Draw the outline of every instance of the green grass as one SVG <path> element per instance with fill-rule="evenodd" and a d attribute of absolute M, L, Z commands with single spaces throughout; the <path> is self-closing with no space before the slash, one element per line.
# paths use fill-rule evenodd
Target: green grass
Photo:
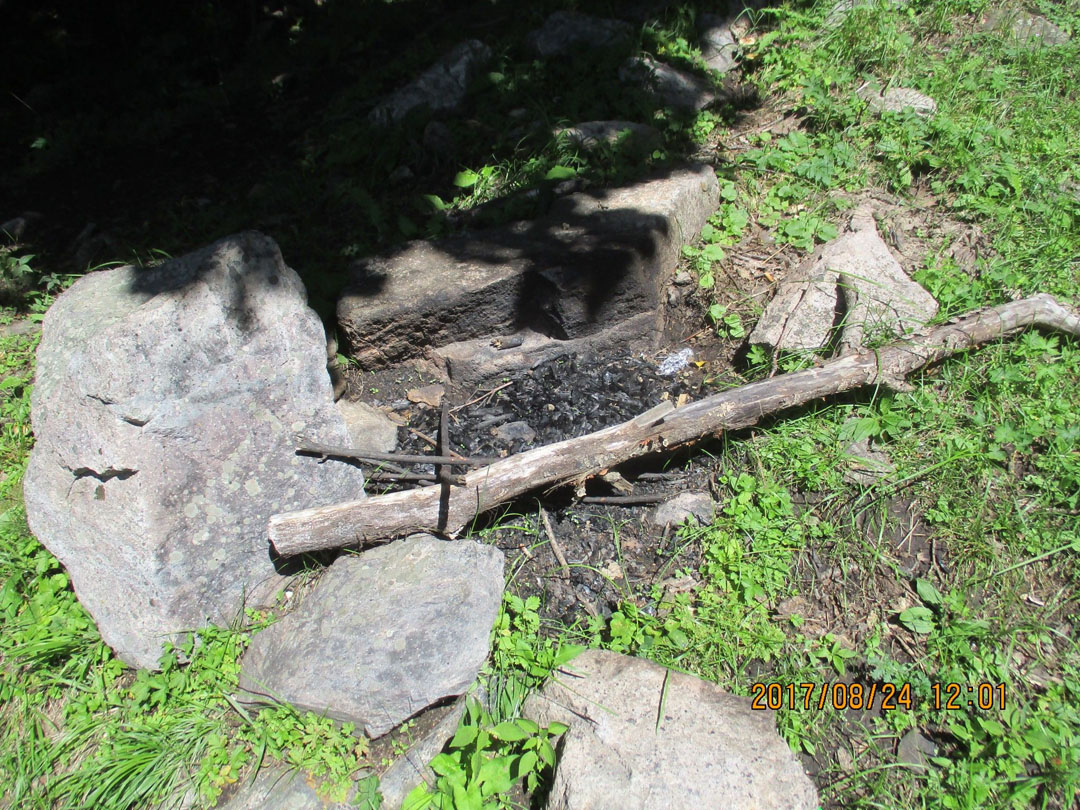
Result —
<path fill-rule="evenodd" d="M 757 683 L 909 684 L 909 700 L 875 717 L 795 705 L 777 712 L 778 728 L 794 750 L 814 759 L 824 802 L 836 807 L 1008 808 L 1073 806 L 1080 783 L 1080 656 L 1076 640 L 1080 544 L 1080 345 L 1062 336 L 1032 333 L 951 359 L 916 376 L 912 393 L 869 392 L 784 415 L 752 433 L 726 437 L 720 458 L 718 515 L 709 526 L 681 528 L 674 544 L 702 550 L 693 591 L 630 593 L 611 615 L 566 628 L 546 625 L 539 602 L 508 594 L 493 633 L 493 654 L 482 679 L 493 699 L 488 711 L 472 703 L 450 750 L 437 761 L 438 784 L 412 795 L 410 807 L 503 807 L 550 774 L 551 734 L 520 719 L 523 697 L 581 644 L 641 655 L 751 696 Z M 398 61 L 326 91 L 322 106 L 261 80 L 284 67 L 276 61 L 223 78 L 231 92 L 292 139 L 288 158 L 258 174 L 246 165 L 225 195 L 202 207 L 192 186 L 175 205 L 152 208 L 124 234 L 137 256 L 161 246 L 173 252 L 264 220 L 301 264 L 315 295 L 329 300 L 340 281 L 331 272 L 353 257 L 404 239 L 445 234 L 460 215 L 514 193 L 575 176 L 597 183 L 627 180 L 701 149 L 716 149 L 722 205 L 684 259 L 710 299 L 703 323 L 737 343 L 760 312 L 761 299 L 728 298 L 721 269 L 741 241 L 763 228 L 780 248 L 805 253 L 832 237 L 856 194 L 872 189 L 973 229 L 981 241 L 978 259 L 965 265 L 951 256 L 950 234 L 923 233 L 932 252 L 915 276 L 942 304 L 941 318 L 1041 291 L 1080 302 L 1080 7 L 1044 0 L 1040 10 L 1075 38 L 1059 48 L 1027 48 L 978 27 L 983 0 L 921 0 L 861 7 L 837 27 L 824 24 L 831 2 L 794 3 L 763 11 L 744 64 L 773 118 L 795 118 L 800 126 L 781 135 L 754 128 L 737 150 L 722 148 L 741 120 L 733 104 L 689 118 L 674 116 L 611 84 L 582 83 L 578 66 L 535 63 L 504 44 L 462 119 L 449 125 L 460 148 L 448 157 L 429 158 L 409 125 L 378 139 L 356 109 L 431 58 L 443 44 L 435 35 Z M 251 711 L 233 702 L 240 653 L 265 616 L 247 616 L 234 628 L 209 628 L 165 658 L 160 673 L 133 673 L 115 659 L 76 600 L 65 571 L 26 529 L 20 479 L 30 445 L 29 406 L 35 338 L 8 337 L 0 346 L 0 806 L 36 808 L 149 808 L 190 793 L 206 807 L 262 766 L 276 761 L 314 773 L 325 795 L 340 799 L 367 760 L 366 742 L 350 728 L 282 707 Z M 174 69 L 165 84 L 184 87 L 182 104 L 148 117 L 156 102 L 136 94 L 131 109 L 149 122 L 140 135 L 121 117 L 102 131 L 101 162 L 148 135 L 173 137 L 208 110 L 225 122 L 237 111 Z M 582 155 L 549 132 L 559 124 L 605 117 L 643 120 L 662 130 L 664 146 L 642 159 L 617 148 Z M 24 314 L 38 317 L 69 279 L 52 256 L 26 248 L 0 252 L 0 282 Z M 72 170 L 87 119 L 73 113 L 41 133 L 26 132 L 18 176 L 24 180 Z M 642 27 L 638 45 L 684 64 L 695 64 L 691 4 Z M 888 530 L 888 506 L 902 501 L 916 514 L 934 561 L 916 576 Z M 864 85 L 916 88 L 937 100 L 937 115 L 874 114 L 857 92 Z M 871 487 L 845 481 L 847 444 L 862 436 L 888 452 L 895 469 Z M 349 52 L 345 25 L 294 24 L 288 41 L 327 61 Z M 943 685 L 1004 684 L 1005 708 L 944 707 Z M 925 769 L 897 762 L 897 742 L 915 728 L 937 745 Z M 531 215 L 527 202 L 484 209 L 480 222 Z M 743 377 L 769 373 L 772 359 L 751 351 Z M 506 21 L 508 41 L 542 17 Z M 402 7 L 384 25 L 398 31 L 410 11 Z M 412 179 L 390 180 L 400 165 L 418 167 Z M 519 131 L 522 108 L 543 126 Z M 780 371 L 804 365 L 807 358 L 779 358 Z M 242 94 L 244 81 L 259 88 L 254 101 Z M 587 69 L 601 76 L 606 65 L 599 56 Z M 366 47 L 379 40 L 374 27 L 362 35 Z"/>

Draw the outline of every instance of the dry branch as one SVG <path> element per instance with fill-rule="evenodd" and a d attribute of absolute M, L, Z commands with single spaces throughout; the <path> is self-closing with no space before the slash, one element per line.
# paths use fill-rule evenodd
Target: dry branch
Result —
<path fill-rule="evenodd" d="M 272 516 L 268 533 L 278 552 L 284 556 L 347 545 L 378 542 L 418 531 L 432 531 L 444 520 L 443 531 L 454 535 L 482 513 L 536 488 L 584 480 L 631 458 L 669 450 L 707 437 L 753 425 L 767 415 L 838 393 L 875 384 L 903 390 L 907 375 L 927 365 L 989 341 L 1006 337 L 1032 326 L 1080 335 L 1080 317 L 1048 295 L 1038 295 L 990 309 L 979 311 L 873 351 L 866 351 L 827 362 L 823 366 L 731 389 L 676 409 L 667 402 L 625 423 L 505 458 L 466 474 L 464 486 L 450 486 L 440 522 L 440 486 L 433 486 Z"/>

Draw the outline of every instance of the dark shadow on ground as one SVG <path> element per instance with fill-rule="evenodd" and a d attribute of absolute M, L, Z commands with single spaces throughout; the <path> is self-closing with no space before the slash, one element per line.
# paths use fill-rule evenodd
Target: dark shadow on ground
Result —
<path fill-rule="evenodd" d="M 544 178 L 555 164 L 574 169 L 578 187 L 596 187 L 667 169 L 693 149 L 676 112 L 660 113 L 656 99 L 617 80 L 618 67 L 629 55 L 654 47 L 656 27 L 688 32 L 706 4 L 585 2 L 574 4 L 580 11 L 630 20 L 634 37 L 619 47 L 539 60 L 525 50 L 525 35 L 566 4 L 552 0 L 520 5 L 482 0 L 381 2 L 291 2 L 275 8 L 251 2 L 146 7 L 131 0 L 116 0 L 104 7 L 69 1 L 5 3 L 3 45 L 10 67 L 0 108 L 3 221 L 29 210 L 43 214 L 24 238 L 25 249 L 36 254 L 41 272 L 82 272 L 100 262 L 181 254 L 251 227 L 272 235 L 307 284 L 314 306 L 328 316 L 351 261 L 406 240 L 542 215 L 559 198 L 560 182 Z M 494 55 L 457 112 L 432 116 L 420 111 L 389 128 L 375 126 L 367 116 L 381 98 L 411 80 L 456 43 L 472 38 L 488 43 Z M 661 126 L 664 146 L 646 157 L 610 149 L 586 159 L 551 133 L 559 124 L 627 117 Z M 462 192 L 453 182 L 460 169 L 493 166 L 516 179 L 516 185 L 499 189 L 476 214 L 437 210 Z M 713 104 L 722 120 L 755 100 L 734 88 Z M 595 307 L 602 307 L 603 275 L 597 276 Z"/>

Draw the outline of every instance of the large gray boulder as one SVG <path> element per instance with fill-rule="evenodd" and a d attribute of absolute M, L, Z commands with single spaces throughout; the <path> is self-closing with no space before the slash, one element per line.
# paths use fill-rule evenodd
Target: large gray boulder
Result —
<path fill-rule="evenodd" d="M 413 535 L 407 539 L 338 559 L 313 591 L 294 612 L 255 636 L 243 660 L 241 687 L 256 699 L 271 698 L 344 721 L 354 722 L 373 738 L 385 734 L 416 713 L 441 700 L 464 693 L 487 658 L 489 638 L 503 591 L 503 554 L 498 549 L 468 540 L 444 541 L 429 535 Z"/>
<path fill-rule="evenodd" d="M 348 441 L 345 426 L 332 401 L 323 326 L 306 304 L 304 287 L 270 238 L 251 231 L 152 269 L 125 267 L 97 272 L 82 278 L 57 300 L 44 320 L 31 408 L 36 441 L 24 480 L 27 517 L 34 534 L 66 565 L 78 597 L 95 619 L 104 639 L 126 663 L 155 668 L 164 642 L 208 622 L 229 623 L 252 591 L 272 592 L 278 582 L 265 531 L 271 514 L 363 497 L 361 471 L 346 464 L 326 464 L 295 454 L 295 435 L 330 444 Z"/>
<path fill-rule="evenodd" d="M 777 735 L 772 713 L 752 710 L 749 699 L 728 694 L 715 685 L 644 660 L 598 650 L 589 650 L 573 660 L 525 703 L 523 713 L 545 727 L 555 720 L 570 726 L 560 744 L 555 777 L 547 805 L 550 810 L 665 810 L 671 808 L 774 808 L 808 810 L 818 807 L 816 790 L 783 740 Z"/>
<path fill-rule="evenodd" d="M 452 343 L 528 328 L 558 340 L 582 338 L 654 309 L 678 261 L 680 246 L 693 239 L 718 204 L 718 184 L 712 167 L 694 166 L 632 185 L 560 198 L 544 218 L 431 242 L 414 241 L 392 253 L 359 261 L 354 278 L 338 303 L 338 322 L 362 367 L 391 364 Z"/>

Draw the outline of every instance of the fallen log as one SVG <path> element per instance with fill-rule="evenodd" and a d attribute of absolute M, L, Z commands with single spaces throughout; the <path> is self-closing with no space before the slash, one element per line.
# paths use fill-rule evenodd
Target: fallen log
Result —
<path fill-rule="evenodd" d="M 841 357 L 814 368 L 734 388 L 677 408 L 668 401 L 629 421 L 593 433 L 520 453 L 468 472 L 462 486 L 432 486 L 271 516 L 268 537 L 282 556 L 350 545 L 376 543 L 418 531 L 440 530 L 453 536 L 481 513 L 535 489 L 584 480 L 634 457 L 666 451 L 712 436 L 753 425 L 767 415 L 859 387 L 876 385 L 904 391 L 907 375 L 927 365 L 992 340 L 1006 337 L 1032 326 L 1080 335 L 1080 317 L 1049 295 L 1038 295 L 993 308 L 977 311 L 883 347 Z"/>

